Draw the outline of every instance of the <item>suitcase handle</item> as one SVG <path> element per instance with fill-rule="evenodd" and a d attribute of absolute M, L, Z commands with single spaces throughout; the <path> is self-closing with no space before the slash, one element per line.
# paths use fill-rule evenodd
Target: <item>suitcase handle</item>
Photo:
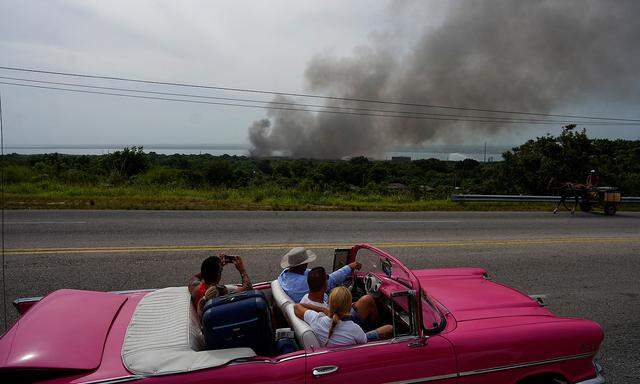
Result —
<path fill-rule="evenodd" d="M 263 297 L 264 299 L 264 294 L 259 291 L 255 290 L 248 291 L 240 292 L 230 294 L 220 297 L 213 298 L 206 302 L 204 306 L 203 313 L 213 306 L 215 306 L 227 304 L 237 300 L 254 297 Z"/>

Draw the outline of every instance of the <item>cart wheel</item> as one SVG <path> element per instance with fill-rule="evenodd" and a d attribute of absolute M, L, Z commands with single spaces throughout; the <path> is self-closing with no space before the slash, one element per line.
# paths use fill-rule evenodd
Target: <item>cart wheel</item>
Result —
<path fill-rule="evenodd" d="M 615 215 L 616 211 L 616 205 L 612 204 L 606 204 L 604 207 L 604 214 L 607 215 Z"/>
<path fill-rule="evenodd" d="M 581 211 L 586 212 L 590 212 L 592 208 L 590 203 L 587 201 L 580 201 L 579 206 Z"/>

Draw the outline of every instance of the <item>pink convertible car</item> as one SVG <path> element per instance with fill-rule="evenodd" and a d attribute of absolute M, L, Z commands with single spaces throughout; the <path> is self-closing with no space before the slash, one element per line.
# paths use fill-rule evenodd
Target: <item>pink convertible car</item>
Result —
<path fill-rule="evenodd" d="M 489 279 L 483 269 L 465 268 L 410 270 L 394 257 L 374 247 L 364 244 L 335 251 L 334 269 L 354 260 L 360 261 L 364 266 L 347 281 L 355 298 L 367 293 L 374 296 L 384 321 L 394 325 L 394 338 L 355 346 L 328 348 L 321 346 L 309 326 L 294 315 L 292 301 L 275 281 L 253 286 L 265 296 L 273 328 L 286 328 L 295 348 L 287 353 L 259 354 L 248 346 L 219 349 L 206 347 L 201 325 L 193 310 L 186 287 L 174 287 L 152 290 L 108 293 L 65 289 L 56 291 L 43 298 L 20 299 L 15 303 L 22 316 L 0 340 L 0 382 L 79 383 L 225 383 L 467 383 L 573 383 L 588 384 L 605 383 L 594 359 L 604 335 L 601 326 L 589 320 L 556 316 L 535 299 Z"/>

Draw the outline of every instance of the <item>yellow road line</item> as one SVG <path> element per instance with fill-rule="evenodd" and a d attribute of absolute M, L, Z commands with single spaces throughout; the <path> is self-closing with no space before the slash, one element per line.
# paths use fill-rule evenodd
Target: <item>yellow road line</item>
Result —
<path fill-rule="evenodd" d="M 318 249 L 327 249 L 339 247 L 351 247 L 354 243 L 282 243 L 268 244 L 244 244 L 206 245 L 150 246 L 108 247 L 47 248 L 18 248 L 5 250 L 6 254 L 11 255 L 44 254 L 106 253 L 166 252 L 207 251 L 241 250 L 285 249 L 303 245 L 309 248 Z M 447 241 L 403 242 L 389 242 L 371 243 L 380 248 L 416 248 L 439 247 L 498 246 L 538 245 L 567 244 L 598 244 L 621 243 L 640 243 L 640 236 L 630 237 L 575 237 L 555 238 L 521 239 L 471 240 Z"/>

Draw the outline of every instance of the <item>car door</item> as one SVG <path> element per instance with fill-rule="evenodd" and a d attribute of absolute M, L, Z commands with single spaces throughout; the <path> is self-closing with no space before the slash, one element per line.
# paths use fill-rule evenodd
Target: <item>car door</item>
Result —
<path fill-rule="evenodd" d="M 305 380 L 305 350 L 270 358 L 257 357 L 252 359 L 235 361 L 223 366 L 174 375 L 159 376 L 150 378 L 150 383 L 175 384 L 256 384 L 260 383 L 283 384 L 303 384 Z"/>
<path fill-rule="evenodd" d="M 415 337 L 370 343 L 359 346 L 331 349 L 308 354 L 306 368 L 306 383 L 384 383 L 403 382 L 415 380 L 417 382 L 438 380 L 438 383 L 456 383 L 456 369 L 454 353 L 452 346 L 446 339 L 439 336 L 429 337 L 426 343 L 419 343 Z"/>
<path fill-rule="evenodd" d="M 451 344 L 447 339 L 437 335 L 429 337 L 419 335 L 417 324 L 419 318 L 415 312 L 419 308 L 414 290 L 408 290 L 404 292 L 397 292 L 390 298 L 403 308 L 402 316 L 394 314 L 394 319 L 408 322 L 406 334 L 395 334 L 393 339 L 349 347 L 331 348 L 308 353 L 306 367 L 306 383 L 386 383 L 416 381 L 437 381 L 441 383 L 455 383 L 457 376 L 455 353 Z M 397 325 L 394 321 L 394 329 L 402 329 Z"/>

